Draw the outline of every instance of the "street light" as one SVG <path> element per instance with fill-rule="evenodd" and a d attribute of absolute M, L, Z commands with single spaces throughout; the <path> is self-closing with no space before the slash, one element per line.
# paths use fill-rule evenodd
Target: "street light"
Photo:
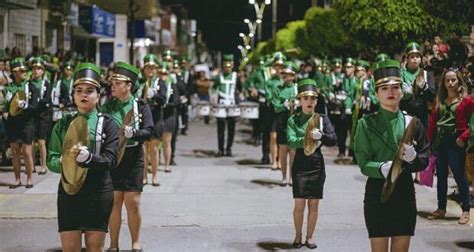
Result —
<path fill-rule="evenodd" d="M 261 38 L 261 26 L 260 24 L 262 23 L 265 6 L 271 4 L 271 0 L 264 0 L 260 5 L 254 0 L 248 0 L 249 4 L 253 5 L 255 10 L 257 19 L 256 18 L 257 38 L 259 42 Z M 278 0 L 274 0 L 276 1 Z"/>

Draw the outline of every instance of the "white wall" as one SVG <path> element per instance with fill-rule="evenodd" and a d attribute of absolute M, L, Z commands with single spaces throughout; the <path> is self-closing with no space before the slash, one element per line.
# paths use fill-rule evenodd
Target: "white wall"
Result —
<path fill-rule="evenodd" d="M 15 46 L 14 33 L 26 35 L 26 52 L 22 52 L 23 56 L 32 51 L 32 36 L 37 36 L 39 40 L 41 39 L 40 35 L 41 25 L 41 15 L 39 9 L 33 10 L 26 10 L 21 9 L 17 10 L 10 10 L 9 14 L 8 23 L 8 45 L 11 49 Z M 41 41 L 38 42 L 41 43 Z"/>
<path fill-rule="evenodd" d="M 127 33 L 127 15 L 115 15 L 116 19 L 115 34 L 115 38 L 101 38 L 97 40 L 96 64 L 99 65 L 100 61 L 100 46 L 99 46 L 101 42 L 114 42 L 114 62 L 121 61 L 128 62 L 129 58 L 128 46 Z"/>

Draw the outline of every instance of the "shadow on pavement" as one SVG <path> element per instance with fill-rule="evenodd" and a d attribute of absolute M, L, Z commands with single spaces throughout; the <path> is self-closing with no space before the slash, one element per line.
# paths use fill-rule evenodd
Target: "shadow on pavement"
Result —
<path fill-rule="evenodd" d="M 265 241 L 263 242 L 259 242 L 258 241 L 257 246 L 260 247 L 261 249 L 273 251 L 280 250 L 289 250 L 293 249 L 292 246 L 292 244 L 288 243 L 281 242 Z"/>
<path fill-rule="evenodd" d="M 474 241 L 459 241 L 454 243 L 459 247 L 468 249 L 473 250 L 474 250 Z"/>
<path fill-rule="evenodd" d="M 253 179 L 255 180 L 251 180 L 251 183 L 257 184 L 263 186 L 270 188 L 272 188 L 276 186 L 280 186 L 280 181 L 273 180 L 261 179 Z"/>
<path fill-rule="evenodd" d="M 215 157 L 217 154 L 217 152 L 213 150 L 193 149 L 191 154 L 188 153 L 180 155 L 185 157 L 202 158 Z"/>
<path fill-rule="evenodd" d="M 433 213 L 424 211 L 418 211 L 417 215 L 418 214 L 421 218 L 428 219 L 428 215 L 429 216 Z M 446 216 L 443 218 L 437 220 L 441 220 L 456 221 L 460 218 L 456 217 L 446 217 Z"/>
<path fill-rule="evenodd" d="M 334 163 L 340 165 L 350 165 L 354 164 L 352 162 L 352 158 L 346 157 L 342 158 L 338 158 L 334 160 Z"/>
<path fill-rule="evenodd" d="M 239 165 L 260 165 L 261 163 L 261 161 L 256 159 L 240 159 L 242 160 L 238 160 L 235 162 Z"/>

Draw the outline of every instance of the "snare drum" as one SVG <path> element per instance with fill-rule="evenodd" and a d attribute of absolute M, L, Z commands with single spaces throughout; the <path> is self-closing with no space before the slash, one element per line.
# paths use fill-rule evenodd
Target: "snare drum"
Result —
<path fill-rule="evenodd" d="M 241 115 L 241 111 L 240 107 L 232 106 L 233 107 L 228 107 L 227 110 L 227 116 L 230 117 L 239 117 Z"/>
<path fill-rule="evenodd" d="M 226 107 L 221 105 L 213 105 L 211 109 L 211 116 L 218 118 L 226 118 L 227 116 L 227 114 Z"/>
<path fill-rule="evenodd" d="M 201 116 L 208 116 L 210 115 L 211 105 L 210 107 L 210 102 L 206 101 L 199 101 L 198 103 L 197 101 L 197 105 L 198 115 Z"/>
<path fill-rule="evenodd" d="M 247 119 L 258 119 L 259 117 L 259 104 L 254 102 L 242 102 L 241 104 L 240 102 L 241 113 L 241 117 Z"/>

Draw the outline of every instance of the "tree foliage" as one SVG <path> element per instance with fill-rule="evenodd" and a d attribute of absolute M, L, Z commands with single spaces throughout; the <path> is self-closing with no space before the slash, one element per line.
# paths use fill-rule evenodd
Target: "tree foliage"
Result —
<path fill-rule="evenodd" d="M 394 53 L 401 50 L 408 41 L 420 41 L 435 34 L 442 33 L 449 31 L 467 28 L 466 24 L 461 24 L 444 20 L 440 18 L 433 16 L 421 6 L 420 0 L 335 0 L 334 7 L 337 11 L 343 24 L 353 37 L 360 41 L 363 41 L 366 47 L 374 49 L 379 48 L 383 51 Z"/>
<path fill-rule="evenodd" d="M 450 0 L 420 0 L 421 6 L 428 12 L 433 16 L 435 16 L 451 22 L 456 22 L 469 24 L 474 25 L 474 2 L 471 0 L 458 0 L 454 1 Z"/>
<path fill-rule="evenodd" d="M 300 54 L 299 56 L 302 57 L 306 56 L 306 51 L 302 48 L 306 48 L 307 42 L 305 29 L 306 27 L 306 23 L 303 19 L 298 21 L 294 21 L 287 24 L 285 28 L 281 29 L 276 33 L 275 42 L 275 50 L 285 52 L 289 50 L 299 48 Z"/>
<path fill-rule="evenodd" d="M 317 7 L 314 7 L 307 10 L 304 20 L 306 21 L 306 33 L 308 44 L 305 48 L 312 54 L 321 56 L 326 55 L 340 54 L 347 49 L 350 44 L 349 35 L 341 22 L 337 12 L 333 9 L 325 9 Z"/>

